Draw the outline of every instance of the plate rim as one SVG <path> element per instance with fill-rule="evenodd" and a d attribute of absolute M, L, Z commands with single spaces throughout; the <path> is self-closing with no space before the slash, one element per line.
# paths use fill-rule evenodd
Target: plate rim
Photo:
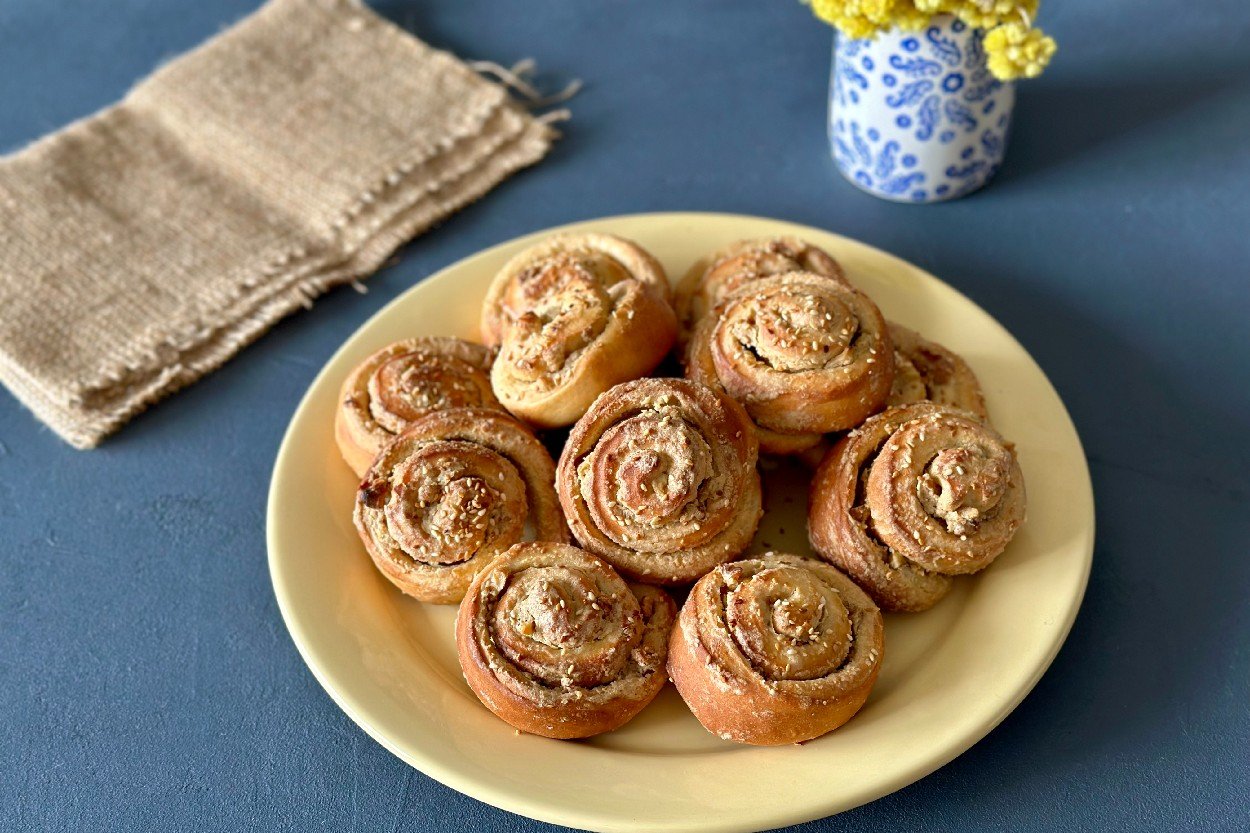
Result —
<path fill-rule="evenodd" d="M 330 699 L 374 740 L 405 763 L 438 782 L 466 796 L 517 815 L 577 829 L 600 830 L 731 831 L 749 831 L 801 823 L 836 814 L 892 794 L 943 767 L 987 736 L 1028 696 L 1053 663 L 1071 631 L 1087 591 L 1092 568 L 1097 521 L 1092 482 L 1084 447 L 1066 404 L 1036 359 L 1003 324 L 960 290 L 916 264 L 863 241 L 822 228 L 779 218 L 729 212 L 660 211 L 619 214 L 579 220 L 524 233 L 472 252 L 427 275 L 392 298 L 345 337 L 310 382 L 291 415 L 278 448 L 269 480 L 266 507 L 266 550 L 270 580 L 283 622 L 303 661 Z M 292 454 L 297 423 L 336 362 L 361 333 L 369 329 L 427 283 L 507 247 L 574 228 L 624 221 L 683 221 L 716 220 L 785 224 L 801 237 L 805 233 L 836 237 L 871 251 L 872 255 L 914 270 L 981 312 L 1033 365 L 1059 405 L 1081 458 L 1080 502 L 1088 509 L 1089 522 L 1080 543 L 1084 555 L 1078 589 L 1071 597 L 1061 623 L 1052 631 L 1050 643 L 1028 679 L 1018 686 L 992 717 L 894 777 L 861 788 L 848 800 L 813 801 L 788 809 L 773 809 L 764 828 L 759 826 L 761 817 L 713 825 L 708 820 L 676 819 L 657 824 L 600 815 L 588 808 L 571 810 L 540 795 L 517 796 L 498 784 L 484 787 L 482 782 L 414 749 L 399 749 L 369 718 L 351 694 L 336 685 L 301 621 L 288 588 L 280 578 L 277 533 L 279 478 L 287 457 Z"/>

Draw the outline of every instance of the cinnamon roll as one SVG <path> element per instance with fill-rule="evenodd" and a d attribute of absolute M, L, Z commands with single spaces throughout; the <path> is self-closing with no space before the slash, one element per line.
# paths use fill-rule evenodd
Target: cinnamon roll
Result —
<path fill-rule="evenodd" d="M 675 305 L 683 337 L 688 337 L 695 323 L 702 318 L 730 293 L 745 283 L 758 278 L 799 271 L 821 275 L 846 286 L 851 286 L 840 264 L 824 250 L 795 237 L 777 237 L 737 241 L 696 262 L 686 274 L 677 288 Z"/>
<path fill-rule="evenodd" d="M 893 377 L 892 344 L 882 315 L 867 295 L 816 274 L 795 272 L 751 281 L 740 286 L 696 325 L 686 352 L 686 376 L 721 389 L 743 404 L 757 426 L 764 450 L 791 454 L 819 443 L 820 434 L 852 428 L 880 408 L 889 392 Z"/>
<path fill-rule="evenodd" d="M 415 420 L 433 411 L 456 407 L 484 407 L 502 409 L 491 388 L 489 374 L 494 351 L 482 345 L 451 337 L 422 337 L 396 342 L 372 354 L 353 370 L 344 383 L 335 417 L 335 437 L 344 459 L 358 476 L 363 476 L 381 448 Z"/>
<path fill-rule="evenodd" d="M 627 584 L 607 563 L 573 546 L 551 543 L 521 543 L 497 558 L 474 580 L 460 607 L 456 624 L 456 641 L 461 666 L 470 687 L 491 711 L 518 730 L 553 738 L 579 738 L 610 731 L 628 722 L 652 700 L 667 681 L 664 672 L 668 638 L 677 611 L 666 592 L 651 586 Z"/>
<path fill-rule="evenodd" d="M 632 243 L 609 235 L 593 234 L 574 237 L 556 237 L 516 256 L 495 279 L 483 308 L 482 329 L 487 341 L 500 343 L 500 353 L 492 369 L 491 380 L 496 396 L 510 411 L 538 427 L 552 428 L 574 423 L 598 394 L 615 384 L 643 376 L 663 360 L 676 338 L 676 319 L 669 302 L 670 290 L 663 270 L 651 256 Z"/>
<path fill-rule="evenodd" d="M 838 442 L 818 468 L 810 492 L 808 531 L 812 548 L 823 558 L 849 573 L 884 610 L 917 611 L 931 607 L 950 590 L 951 576 L 981 571 L 1001 554 L 1025 518 L 1024 480 L 1012 446 L 973 414 L 924 402 L 891 408 L 873 417 Z"/>
<path fill-rule="evenodd" d="M 572 261 L 610 287 L 623 282 L 642 284 L 668 303 L 672 290 L 662 265 L 643 248 L 632 241 L 607 233 L 587 233 L 578 235 L 555 235 L 522 251 L 509 260 L 492 281 L 483 303 L 480 326 L 483 341 L 489 346 L 498 346 L 502 341 L 506 324 L 523 315 L 558 288 L 566 277 L 557 269 L 549 269 L 546 264 L 550 259 Z"/>
<path fill-rule="evenodd" d="M 713 566 L 737 556 L 750 542 L 762 513 L 760 480 L 756 467 L 758 448 L 750 423 L 740 405 L 700 384 L 684 379 L 642 379 L 614 387 L 599 397 L 573 428 L 558 464 L 555 484 L 570 527 L 578 543 L 632 579 L 663 584 L 691 583 Z"/>
<path fill-rule="evenodd" d="M 703 727 L 725 739 L 755 745 L 776 745 L 807 741 L 840 727 L 863 706 L 878 676 L 883 656 L 883 620 L 879 608 L 851 580 L 828 564 L 794 555 L 771 553 L 717 567 L 694 586 L 680 613 L 670 641 L 668 671 L 675 686 Z"/>
<path fill-rule="evenodd" d="M 970 367 L 959 355 L 937 343 L 927 340 L 915 332 L 896 323 L 888 322 L 889 330 L 894 347 L 895 373 L 892 388 L 886 401 L 887 407 L 926 400 L 971 412 L 983 419 L 988 419 L 988 414 L 979 382 Z"/>
<path fill-rule="evenodd" d="M 504 412 L 479 408 L 460 408 L 435 412 L 417 420 L 381 451 L 360 484 L 353 516 L 359 535 L 378 570 L 402 591 L 424 602 L 458 603 L 475 575 L 498 554 L 526 538 L 559 542 L 569 540 L 553 486 L 554 466 L 549 453 L 527 428 Z"/>

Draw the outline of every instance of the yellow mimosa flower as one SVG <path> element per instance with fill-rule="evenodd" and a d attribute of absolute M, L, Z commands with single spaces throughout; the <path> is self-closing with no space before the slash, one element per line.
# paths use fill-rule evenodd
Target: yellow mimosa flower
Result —
<path fill-rule="evenodd" d="M 815 16 L 837 27 L 845 35 L 852 38 L 871 38 L 880 32 L 892 29 L 917 30 L 927 25 L 935 15 L 951 14 L 972 27 L 988 30 L 985 39 L 988 68 L 1000 80 L 1036 77 L 1046 66 L 1056 50 L 1055 41 L 1040 30 L 1032 27 L 1032 21 L 1038 10 L 1039 0 L 803 0 L 810 3 Z"/>
<path fill-rule="evenodd" d="M 987 56 L 987 65 L 993 75 L 1002 80 L 1011 80 L 1022 77 L 1029 78 L 1037 77 L 1049 62 L 1057 48 L 1054 40 L 1044 34 L 1041 30 L 1028 28 L 1022 23 L 1012 23 L 1001 24 L 986 33 L 984 44 Z"/>

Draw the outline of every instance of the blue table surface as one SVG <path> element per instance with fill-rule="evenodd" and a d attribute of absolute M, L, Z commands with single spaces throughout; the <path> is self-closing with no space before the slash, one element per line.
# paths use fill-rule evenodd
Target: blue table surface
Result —
<path fill-rule="evenodd" d="M 1044 4 L 1043 22 L 1062 46 L 1046 76 L 1021 86 L 1010 157 L 994 184 L 971 199 L 930 207 L 892 205 L 856 192 L 834 172 L 823 131 L 831 34 L 797 3 L 750 0 L 485 2 L 377 0 L 379 12 L 466 58 L 537 59 L 550 84 L 575 75 L 586 80 L 564 138 L 547 159 L 409 246 L 399 262 L 371 279 L 366 296 L 341 288 L 283 323 L 216 373 L 143 415 L 95 452 L 74 452 L 0 391 L 0 830 L 551 830 L 465 797 L 412 770 L 365 735 L 325 695 L 299 658 L 279 616 L 267 573 L 263 518 L 271 464 L 289 417 L 320 365 L 365 318 L 426 275 L 487 245 L 554 224 L 625 212 L 684 209 L 756 213 L 826 227 L 897 253 L 955 284 L 1013 331 L 1047 371 L 1070 409 L 1087 449 L 1098 505 L 1098 542 L 1087 597 L 1067 644 L 1033 694 L 984 741 L 933 775 L 880 801 L 796 830 L 1245 830 L 1250 823 L 1250 522 L 1250 198 L 1250 11 L 1242 0 L 1181 4 L 1150 0 Z M 8 151 L 118 99 L 137 78 L 255 8 L 259 0 L 60 0 L 4 0 L 0 5 L 0 149 Z"/>

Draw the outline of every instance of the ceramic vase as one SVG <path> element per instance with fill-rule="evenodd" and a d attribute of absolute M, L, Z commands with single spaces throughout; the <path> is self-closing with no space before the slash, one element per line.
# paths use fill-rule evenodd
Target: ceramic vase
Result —
<path fill-rule="evenodd" d="M 890 30 L 870 40 L 850 39 L 836 34 L 830 87 L 829 134 L 833 157 L 841 173 L 860 189 L 889 200 L 922 203 L 958 198 L 984 186 L 1002 164 L 1015 96 L 1014 85 L 996 80 L 987 69 L 983 44 L 983 30 L 972 28 L 951 15 L 936 16 L 922 32 Z"/>

